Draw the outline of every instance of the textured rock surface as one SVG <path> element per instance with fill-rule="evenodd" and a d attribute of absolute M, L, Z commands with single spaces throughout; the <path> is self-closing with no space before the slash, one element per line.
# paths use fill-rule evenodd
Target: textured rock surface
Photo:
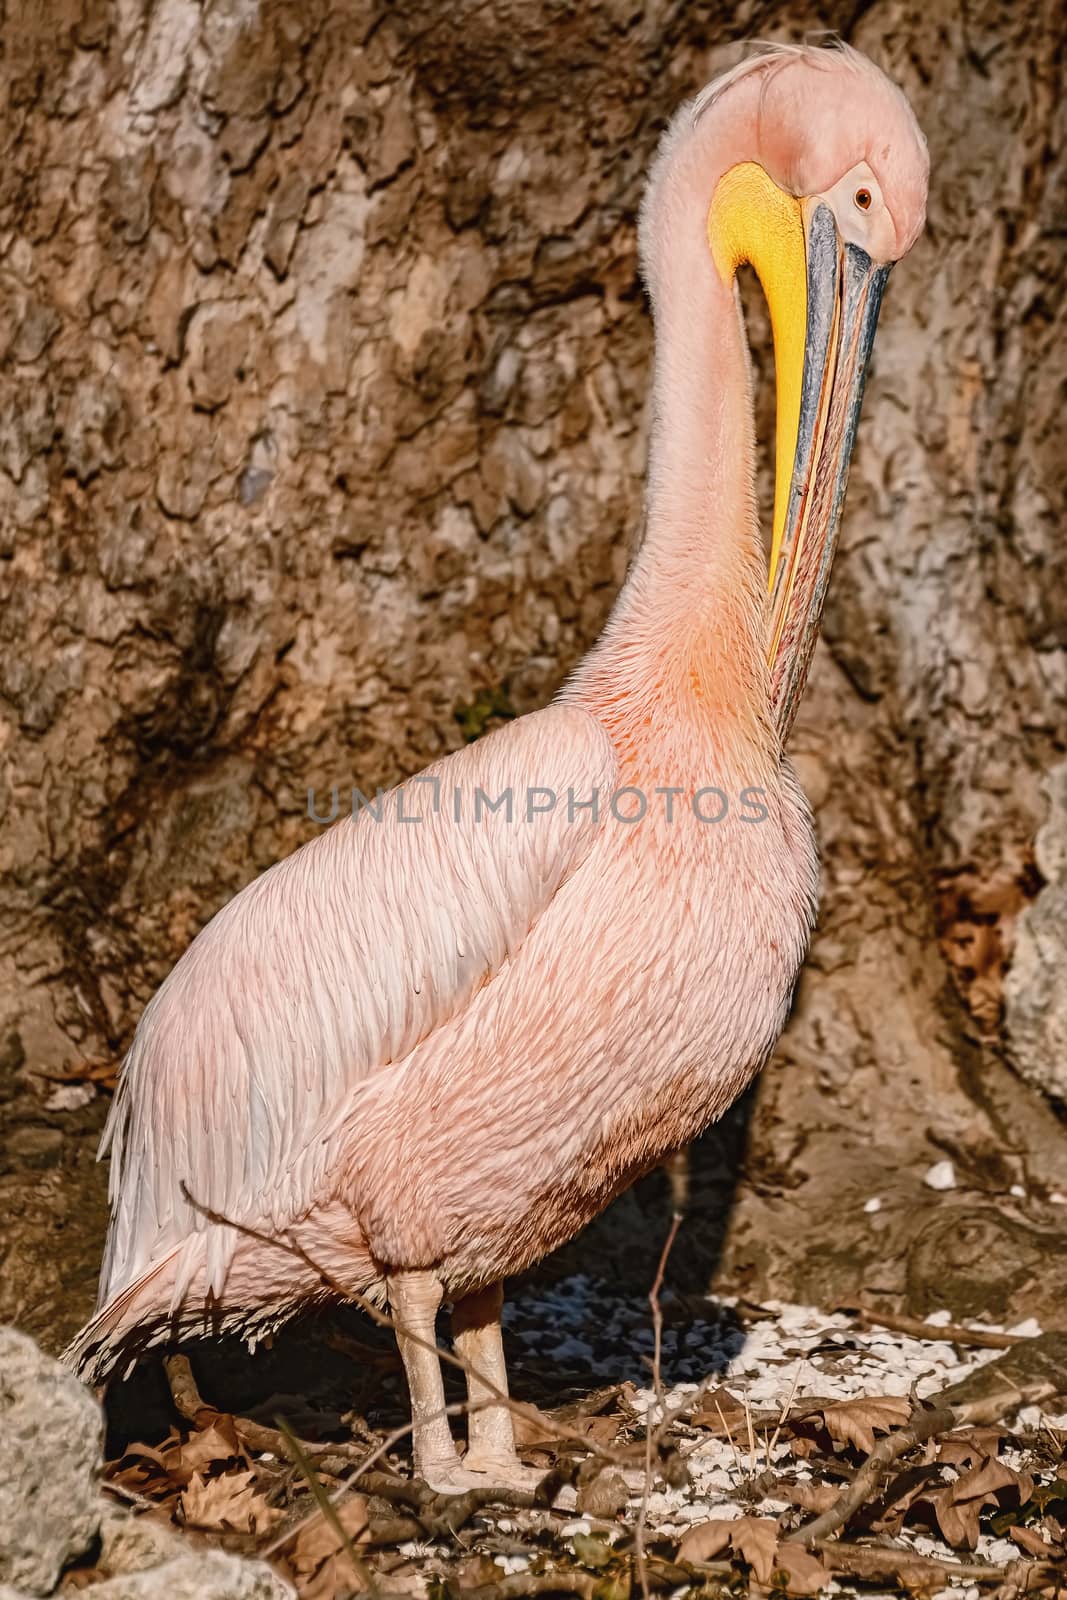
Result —
<path fill-rule="evenodd" d="M 209 1549 L 191 1548 L 189 1539 L 158 1522 L 117 1508 L 102 1496 L 99 1483 L 104 1436 L 103 1416 L 93 1395 L 60 1364 L 42 1352 L 30 1338 L 12 1328 L 0 1327 L 0 1600 L 23 1600 L 52 1594 L 63 1570 L 72 1562 L 91 1557 L 97 1579 L 92 1590 L 104 1600 L 286 1600 L 294 1591 L 269 1565 Z"/>
<path fill-rule="evenodd" d="M 188 1543 L 179 1532 L 151 1516 L 136 1516 L 112 1503 L 104 1506 L 99 1530 L 100 1544 L 97 1568 L 106 1577 L 130 1576 L 160 1566 L 188 1553 Z"/>
<path fill-rule="evenodd" d="M 291 1600 L 296 1591 L 267 1564 L 243 1559 L 218 1550 L 185 1550 L 156 1565 L 108 1578 L 92 1585 L 93 1594 L 101 1600 Z M 0 1585 L 0 1600 L 32 1600 L 40 1592 Z"/>
<path fill-rule="evenodd" d="M 1065 125 L 1062 6 L 877 0 L 868 5 L 528 0 L 417 0 L 399 9 L 369 0 L 150 0 L 141 7 L 52 0 L 11 10 L 0 174 L 0 694 L 0 1098 L 6 1107 L 0 1217 L 8 1245 L 0 1310 L 59 1342 L 88 1312 L 104 1223 L 104 1174 L 91 1166 L 102 1103 L 68 1103 L 42 1076 L 115 1060 L 150 993 L 197 928 L 240 884 L 311 834 L 306 789 L 389 782 L 507 714 L 543 703 L 602 624 L 639 524 L 650 328 L 635 272 L 635 208 L 660 128 L 679 100 L 736 57 L 739 38 L 837 26 L 902 81 L 931 140 L 930 231 L 889 285 L 822 646 L 793 747 L 818 816 L 826 866 L 823 918 L 789 1032 L 763 1082 L 725 1243 L 716 1216 L 733 1193 L 714 1145 L 697 1219 L 677 1254 L 755 1293 L 849 1296 L 867 1283 L 900 1298 L 923 1266 L 908 1261 L 915 1239 L 961 1204 L 999 1208 L 1036 1265 L 1064 1215 L 1043 1198 L 1067 1183 L 1063 1125 L 1005 1061 L 1001 990 L 1017 916 L 1042 883 L 1032 856 L 1044 774 L 1062 757 L 1067 631 L 1062 565 Z M 961 1192 L 934 1197 L 920 1174 L 946 1155 L 960 1175 Z M 627 1234 L 657 1248 L 661 1222 L 624 1201 Z M 767 380 L 765 316 L 753 304 L 752 335 Z"/>
<path fill-rule="evenodd" d="M 1035 840 L 1036 865 L 1046 881 L 1036 900 L 1022 911 L 1018 925 L 1012 965 L 1005 984 L 1006 1027 L 1014 1059 L 1025 1076 L 1067 1105 L 1067 961 L 1067 762 L 1052 769 L 1047 782 L 1048 817 Z"/>
<path fill-rule="evenodd" d="M 94 1593 L 101 1600 L 290 1600 L 296 1591 L 266 1564 L 242 1559 L 218 1550 L 185 1551 L 156 1567 L 130 1574 L 114 1577 L 94 1586 Z"/>
<path fill-rule="evenodd" d="M 10 1328 L 0 1328 L 0 1581 L 33 1595 L 50 1594 L 66 1564 L 86 1552 L 98 1531 L 101 1512 L 98 1484 L 104 1421 L 95 1399 L 75 1378 L 25 1336 Z"/>

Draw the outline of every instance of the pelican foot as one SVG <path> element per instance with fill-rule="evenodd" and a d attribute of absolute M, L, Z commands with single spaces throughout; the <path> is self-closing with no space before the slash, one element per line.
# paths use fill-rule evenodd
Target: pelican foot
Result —
<path fill-rule="evenodd" d="M 534 1492 L 547 1475 L 546 1469 L 538 1469 L 524 1466 L 517 1459 L 486 1454 L 469 1449 L 463 1458 L 463 1468 L 480 1476 L 483 1483 L 498 1488 L 506 1488 Z"/>
<path fill-rule="evenodd" d="M 494 1478 L 485 1472 L 468 1468 L 458 1460 L 424 1465 L 418 1474 L 435 1494 L 460 1494 L 472 1489 L 501 1488 L 511 1486 L 496 1482 Z"/>
<path fill-rule="evenodd" d="M 516 1461 L 484 1456 L 472 1457 L 468 1454 L 464 1459 L 424 1465 L 420 1474 L 427 1486 L 436 1494 L 460 1494 L 472 1489 L 490 1489 L 535 1492 L 547 1474 L 543 1471 L 526 1467 Z"/>

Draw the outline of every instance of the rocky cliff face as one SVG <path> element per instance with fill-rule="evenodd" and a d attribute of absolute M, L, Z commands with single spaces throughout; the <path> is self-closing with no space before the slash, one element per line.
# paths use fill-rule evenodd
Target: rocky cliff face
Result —
<path fill-rule="evenodd" d="M 1067 1142 L 1045 1096 L 1063 1072 L 1002 1028 L 1001 989 L 1019 913 L 1043 885 L 1031 842 L 1044 819 L 1043 779 L 1063 752 L 1067 615 L 1060 551 L 1066 141 L 1061 7 L 876 0 L 874 5 L 535 3 L 381 4 L 316 0 L 53 0 L 7 14 L 0 192 L 0 592 L 0 1053 L 8 1127 L 0 1200 L 9 1247 L 0 1312 L 63 1332 L 86 1312 L 103 1227 L 101 1179 L 89 1160 L 101 1098 L 45 1079 L 117 1059 L 144 1003 L 197 928 L 246 880 L 311 834 L 306 791 L 387 783 L 506 716 L 543 704 L 604 621 L 640 520 L 650 328 L 636 273 L 634 223 L 642 179 L 665 118 L 749 37 L 836 26 L 903 83 L 930 138 L 933 180 L 928 235 L 891 279 L 821 649 L 793 747 L 818 816 L 826 864 L 823 919 L 789 1032 L 764 1082 L 720 1270 L 752 1290 L 847 1295 L 868 1280 L 889 1295 L 936 1298 L 945 1241 L 962 1239 L 962 1277 L 983 1257 L 976 1298 L 1013 1294 L 996 1262 L 1053 1260 L 1063 1214 L 1047 1197 L 1067 1185 Z M 947 1155 L 958 1181 L 935 1201 L 920 1172 Z M 698 1191 L 722 1206 L 722 1171 L 697 1161 Z M 762 314 L 754 307 L 752 335 L 765 370 Z"/>

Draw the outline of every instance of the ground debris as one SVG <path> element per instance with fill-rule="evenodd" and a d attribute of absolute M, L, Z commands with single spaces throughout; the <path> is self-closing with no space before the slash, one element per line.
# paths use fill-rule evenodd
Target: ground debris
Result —
<path fill-rule="evenodd" d="M 368 1591 L 372 1600 L 513 1600 L 554 1592 L 587 1600 L 634 1600 L 642 1593 L 809 1596 L 826 1590 L 979 1594 L 995 1600 L 1054 1593 L 1067 1572 L 1067 1422 L 1052 1402 L 1067 1389 L 1062 1337 L 908 1322 L 907 1330 L 860 1324 L 852 1315 L 777 1304 L 749 1309 L 687 1297 L 684 1309 L 666 1293 L 656 1340 L 647 1337 L 648 1302 L 622 1302 L 605 1287 L 582 1278 L 515 1301 L 508 1315 L 516 1389 L 537 1395 L 516 1417 L 520 1451 L 564 1496 L 475 1491 L 449 1500 L 432 1494 L 408 1475 L 405 1439 L 384 1450 L 381 1422 L 361 1417 L 350 1444 L 318 1447 L 318 1454 L 255 1448 L 283 1437 L 277 1430 L 217 1412 L 193 1394 L 183 1426 L 161 1442 L 131 1445 L 109 1470 L 111 1483 L 167 1520 L 243 1553 L 269 1555 L 304 1600 L 331 1600 Z M 554 1350 L 567 1367 L 568 1398 L 554 1407 L 546 1374 Z M 327 1496 L 345 1538 L 319 1509 Z M 605 1325 L 615 1331 L 614 1364 L 602 1337 Z"/>

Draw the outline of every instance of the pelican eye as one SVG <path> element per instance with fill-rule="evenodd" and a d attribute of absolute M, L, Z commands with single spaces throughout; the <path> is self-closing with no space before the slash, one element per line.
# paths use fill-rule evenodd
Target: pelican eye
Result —
<path fill-rule="evenodd" d="M 861 187 L 856 192 L 854 196 L 854 203 L 860 210 L 865 212 L 869 210 L 872 202 L 872 198 L 870 190 L 865 187 Z"/>

